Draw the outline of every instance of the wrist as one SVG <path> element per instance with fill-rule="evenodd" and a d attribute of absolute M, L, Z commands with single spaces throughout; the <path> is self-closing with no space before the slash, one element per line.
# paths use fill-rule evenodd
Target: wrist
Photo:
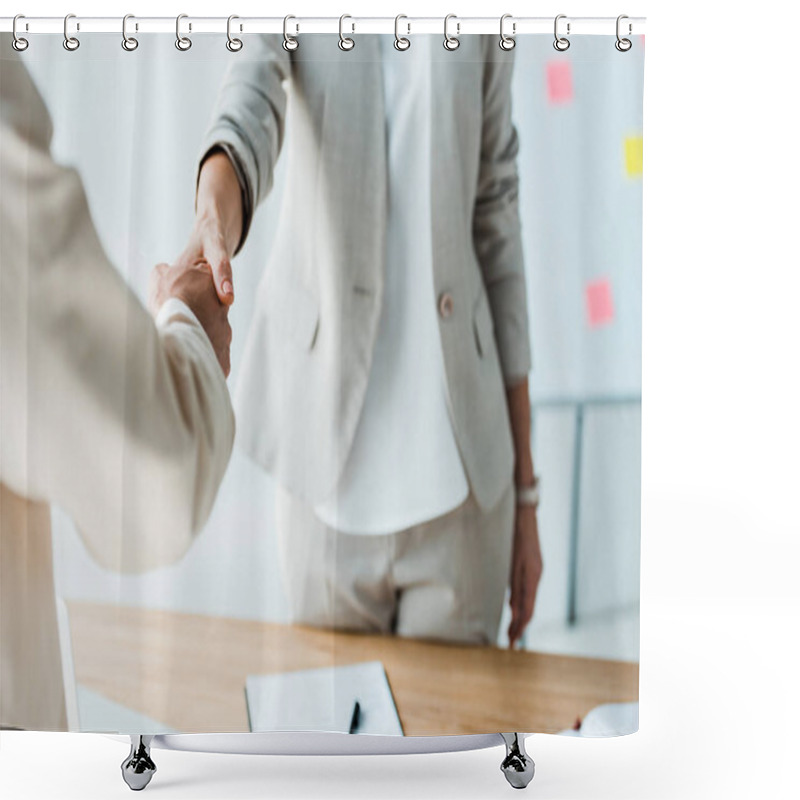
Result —
<path fill-rule="evenodd" d="M 518 506 L 527 506 L 538 507 L 540 500 L 539 478 L 535 474 L 530 482 L 524 484 L 516 483 L 516 502 Z"/>
<path fill-rule="evenodd" d="M 198 183 L 196 201 L 196 225 L 212 225 L 218 228 L 222 236 L 229 254 L 234 252 L 241 235 L 242 214 L 241 203 L 241 188 L 234 168 L 225 151 L 218 150 L 207 157 L 202 166 Z"/>
<path fill-rule="evenodd" d="M 162 329 L 177 317 L 181 317 L 190 321 L 202 327 L 202 325 L 188 302 L 177 294 L 174 294 L 167 297 L 155 311 L 155 323 L 158 328 Z"/>
<path fill-rule="evenodd" d="M 223 208 L 212 200 L 198 205 L 194 227 L 194 237 L 199 241 L 205 243 L 212 241 L 221 242 L 227 256 L 231 257 L 238 241 L 238 232 L 231 220 L 227 218 Z"/>
<path fill-rule="evenodd" d="M 526 447 L 522 449 L 517 455 L 515 462 L 514 481 L 517 486 L 531 486 L 536 480 L 536 476 L 534 470 L 533 461 L 530 449 Z"/>

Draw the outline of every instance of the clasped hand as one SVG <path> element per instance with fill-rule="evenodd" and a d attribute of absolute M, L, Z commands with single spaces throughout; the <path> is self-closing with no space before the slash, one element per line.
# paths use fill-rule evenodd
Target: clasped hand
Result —
<path fill-rule="evenodd" d="M 166 300 L 172 297 L 182 300 L 193 312 L 204 329 L 211 343 L 221 367 L 226 377 L 230 374 L 230 348 L 232 337 L 232 331 L 228 319 L 229 304 L 224 303 L 219 299 L 211 267 L 205 259 L 199 258 L 191 260 L 181 257 L 173 266 L 162 262 L 153 269 L 150 278 L 148 302 L 151 312 L 155 315 Z"/>
<path fill-rule="evenodd" d="M 197 213 L 195 224 L 186 247 L 173 265 L 158 264 L 151 275 L 150 290 L 150 307 L 154 314 L 166 299 L 172 296 L 180 298 L 192 309 L 208 335 L 226 378 L 230 371 L 230 356 L 231 330 L 228 320 L 228 310 L 234 299 L 231 256 L 241 235 L 242 225 L 241 192 L 235 171 L 227 156 L 221 152 L 215 152 L 206 159 L 201 170 L 196 201 Z"/>

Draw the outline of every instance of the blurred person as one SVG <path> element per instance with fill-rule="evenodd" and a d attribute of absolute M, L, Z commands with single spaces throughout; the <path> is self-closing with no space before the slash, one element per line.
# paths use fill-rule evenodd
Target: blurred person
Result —
<path fill-rule="evenodd" d="M 230 457 L 234 434 L 234 418 L 227 385 L 231 333 L 226 306 L 217 297 L 209 265 L 199 260 L 173 268 L 158 264 L 151 276 L 150 305 L 155 321 L 108 260 L 93 228 L 81 180 L 75 171 L 55 163 L 50 154 L 51 120 L 25 67 L 3 38 L 0 55 L 0 234 L 0 728 L 68 731 L 56 610 L 49 505 L 55 503 L 70 515 L 90 555 L 104 568 L 124 573 L 137 573 L 176 562 L 186 553 L 209 515 Z"/>

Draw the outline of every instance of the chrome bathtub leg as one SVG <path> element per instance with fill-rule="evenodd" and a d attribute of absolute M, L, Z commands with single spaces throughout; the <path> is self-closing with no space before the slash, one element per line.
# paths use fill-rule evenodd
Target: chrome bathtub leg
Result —
<path fill-rule="evenodd" d="M 528 785 L 534 776 L 535 768 L 534 762 L 525 751 L 523 734 L 517 733 L 501 733 L 506 747 L 506 756 L 500 767 L 510 785 L 515 788 L 522 789 Z"/>
<path fill-rule="evenodd" d="M 154 735 L 131 735 L 131 749 L 129 755 L 123 762 L 121 766 L 123 778 L 127 784 L 132 790 L 137 791 L 144 789 L 149 783 L 157 768 L 150 756 L 150 744 Z"/>

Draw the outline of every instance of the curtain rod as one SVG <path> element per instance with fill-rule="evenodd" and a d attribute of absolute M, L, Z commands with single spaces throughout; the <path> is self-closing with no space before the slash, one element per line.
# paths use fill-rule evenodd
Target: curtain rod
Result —
<path fill-rule="evenodd" d="M 573 17 L 559 15 L 559 35 L 615 35 L 617 28 L 617 17 Z M 500 17 L 459 17 L 455 15 L 449 20 L 449 30 L 456 35 L 484 34 L 500 34 Z M 75 15 L 69 18 L 69 33 L 122 33 L 122 17 L 83 17 Z M 555 17 L 517 17 L 506 15 L 503 29 L 509 34 L 553 34 Z M 340 17 L 312 17 L 296 16 L 288 21 L 288 30 L 291 35 L 307 33 L 340 33 Z M 284 17 L 242 17 L 233 20 L 231 30 L 237 34 L 284 33 Z M 343 25 L 345 33 L 380 33 L 393 34 L 395 30 L 395 17 L 366 17 L 348 16 Z M 181 15 L 181 31 L 185 34 L 226 34 L 228 30 L 228 17 L 198 17 Z M 127 33 L 176 33 L 176 17 L 142 17 L 130 16 L 127 22 Z M 65 17 L 25 17 L 17 19 L 17 34 L 64 33 Z M 442 34 L 444 30 L 444 17 L 409 17 L 401 18 L 399 23 L 401 35 Z M 621 35 L 627 36 L 645 33 L 645 17 L 628 17 L 621 21 Z M 13 17 L 0 17 L 0 32 L 13 31 Z"/>

